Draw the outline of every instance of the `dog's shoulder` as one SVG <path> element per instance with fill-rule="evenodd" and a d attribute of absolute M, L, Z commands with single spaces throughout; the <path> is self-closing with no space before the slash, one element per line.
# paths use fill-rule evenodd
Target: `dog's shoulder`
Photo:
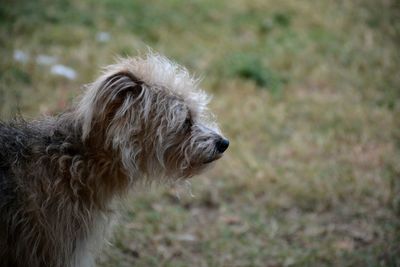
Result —
<path fill-rule="evenodd" d="M 38 132 L 29 127 L 28 123 L 24 121 L 12 120 L 8 122 L 0 122 L 0 154 L 3 153 L 3 154 L 8 153 L 15 151 L 19 151 L 24 148 L 26 148 L 26 144 L 30 139 L 34 139 L 38 137 Z"/>
<path fill-rule="evenodd" d="M 21 162 L 22 159 L 27 159 L 31 157 L 31 156 L 40 144 L 44 143 L 44 134 L 36 127 L 34 127 L 34 124 L 21 119 L 16 119 L 5 122 L 0 122 L 0 165 L 3 169 L 10 165 L 14 164 L 17 162 Z"/>

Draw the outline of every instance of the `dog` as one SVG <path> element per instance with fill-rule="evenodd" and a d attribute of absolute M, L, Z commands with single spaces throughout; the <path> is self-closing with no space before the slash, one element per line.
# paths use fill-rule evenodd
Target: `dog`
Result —
<path fill-rule="evenodd" d="M 0 266 L 5 267 L 73 267 L 94 266 L 96 253 L 104 242 L 115 213 L 115 204 L 140 182 L 171 181 L 186 179 L 202 172 L 223 155 L 229 144 L 228 140 L 222 135 L 207 106 L 209 98 L 205 92 L 199 88 L 199 81 L 189 74 L 186 69 L 156 53 L 149 53 L 144 56 L 119 60 L 117 64 L 109 66 L 95 82 L 87 86 L 86 90 L 73 107 L 57 116 L 28 121 L 20 118 L 0 123 Z"/>

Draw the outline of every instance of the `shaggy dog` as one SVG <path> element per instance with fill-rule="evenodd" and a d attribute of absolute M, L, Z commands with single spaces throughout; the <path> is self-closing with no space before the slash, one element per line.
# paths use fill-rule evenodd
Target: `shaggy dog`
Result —
<path fill-rule="evenodd" d="M 105 232 L 109 227 L 116 201 L 121 199 L 136 183 L 143 181 L 168 181 L 187 178 L 199 173 L 222 155 L 230 143 L 220 133 L 207 110 L 208 96 L 197 86 L 197 80 L 193 79 L 185 69 L 155 53 L 143 57 L 122 60 L 117 64 L 107 67 L 103 75 L 90 85 L 77 104 L 69 110 L 56 117 L 49 117 L 29 122 L 20 119 L 0 124 L 0 266 L 27 267 L 54 267 L 93 266 L 96 252 L 104 241 Z"/>

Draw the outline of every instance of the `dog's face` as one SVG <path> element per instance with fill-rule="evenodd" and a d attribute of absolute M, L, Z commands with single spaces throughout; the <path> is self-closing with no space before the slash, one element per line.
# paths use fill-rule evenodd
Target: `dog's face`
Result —
<path fill-rule="evenodd" d="M 200 172 L 221 156 L 230 143 L 223 137 L 215 123 L 211 122 L 211 114 L 207 111 L 208 96 L 197 87 L 197 82 L 189 76 L 186 70 L 158 55 L 150 55 L 145 58 L 130 59 L 109 67 L 106 73 L 91 85 L 79 104 L 77 111 L 81 119 L 84 139 L 97 134 L 103 139 L 105 148 L 111 149 L 118 152 L 125 170 L 133 177 L 141 176 L 150 177 L 185 178 L 190 177 Z"/>

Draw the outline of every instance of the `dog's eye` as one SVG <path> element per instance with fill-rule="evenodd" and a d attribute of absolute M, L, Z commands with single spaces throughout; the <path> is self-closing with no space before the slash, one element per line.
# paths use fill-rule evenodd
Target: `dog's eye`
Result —
<path fill-rule="evenodd" d="M 189 117 L 187 117 L 184 122 L 183 127 L 183 129 L 187 131 L 188 130 L 191 128 L 192 124 L 191 118 Z"/>

